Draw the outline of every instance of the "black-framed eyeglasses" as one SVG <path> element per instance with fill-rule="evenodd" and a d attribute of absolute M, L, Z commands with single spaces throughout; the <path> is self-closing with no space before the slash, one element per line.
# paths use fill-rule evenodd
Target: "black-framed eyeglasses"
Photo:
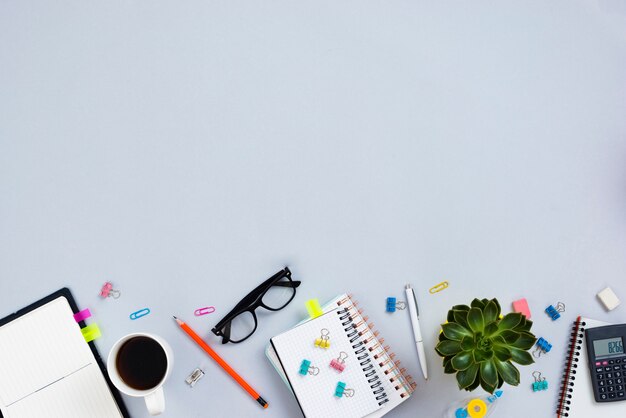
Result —
<path fill-rule="evenodd" d="M 289 304 L 295 296 L 296 288 L 300 285 L 301 281 L 293 281 L 291 277 L 291 272 L 287 266 L 284 269 L 278 272 L 258 286 L 247 295 L 221 320 L 215 326 L 211 331 L 216 335 L 222 337 L 222 345 L 230 342 L 235 343 L 239 343 L 250 337 L 257 329 L 258 321 L 255 311 L 259 306 L 271 311 L 279 311 Z"/>

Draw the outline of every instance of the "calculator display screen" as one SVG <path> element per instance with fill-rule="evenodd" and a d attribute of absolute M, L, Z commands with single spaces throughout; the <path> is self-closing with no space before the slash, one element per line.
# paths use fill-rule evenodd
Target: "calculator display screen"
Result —
<path fill-rule="evenodd" d="M 623 341 L 622 337 L 617 337 L 613 338 L 596 340 L 593 341 L 593 346 L 596 358 L 601 358 L 615 356 L 624 354 Z"/>

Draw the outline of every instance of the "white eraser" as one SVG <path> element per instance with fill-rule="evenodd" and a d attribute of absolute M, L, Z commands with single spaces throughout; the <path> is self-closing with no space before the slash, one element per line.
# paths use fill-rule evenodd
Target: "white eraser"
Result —
<path fill-rule="evenodd" d="M 598 298 L 606 308 L 608 311 L 615 309 L 621 302 L 617 296 L 609 286 L 598 293 L 597 296 Z"/>

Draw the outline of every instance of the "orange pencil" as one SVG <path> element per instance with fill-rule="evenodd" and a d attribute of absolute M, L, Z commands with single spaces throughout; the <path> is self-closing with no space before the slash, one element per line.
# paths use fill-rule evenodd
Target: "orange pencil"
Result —
<path fill-rule="evenodd" d="M 173 318 L 184 331 L 214 360 L 234 379 L 264 408 L 268 408 L 268 403 L 227 363 L 194 331 L 183 321 L 174 316 Z"/>

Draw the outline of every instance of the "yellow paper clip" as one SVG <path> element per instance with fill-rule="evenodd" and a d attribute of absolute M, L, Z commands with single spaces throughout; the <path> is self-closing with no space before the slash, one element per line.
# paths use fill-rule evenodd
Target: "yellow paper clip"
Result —
<path fill-rule="evenodd" d="M 81 332 L 86 342 L 90 342 L 95 339 L 101 337 L 101 332 L 97 324 L 93 323 L 81 329 Z"/>
<path fill-rule="evenodd" d="M 310 299 L 305 303 L 306 307 L 311 319 L 317 318 L 323 314 L 323 311 L 319 303 L 318 299 Z"/>
<path fill-rule="evenodd" d="M 430 288 L 429 291 L 430 294 L 434 294 L 439 292 L 447 288 L 448 286 L 448 282 L 446 281 L 444 281 Z"/>

